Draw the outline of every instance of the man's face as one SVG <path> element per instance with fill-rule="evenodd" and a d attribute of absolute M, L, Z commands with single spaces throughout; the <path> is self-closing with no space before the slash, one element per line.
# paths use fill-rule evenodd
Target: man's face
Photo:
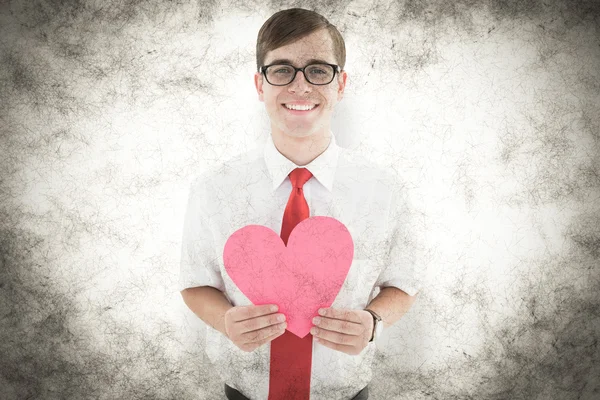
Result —
<path fill-rule="evenodd" d="M 333 81 L 327 85 L 313 85 L 307 82 L 304 75 L 299 71 L 293 81 L 286 86 L 274 86 L 268 83 L 262 74 L 255 72 L 255 84 L 259 96 L 259 100 L 264 102 L 271 121 L 271 127 L 274 134 L 282 134 L 298 138 L 320 134 L 325 135 L 330 129 L 331 116 L 335 105 L 342 99 L 347 77 L 346 72 L 336 73 Z M 295 42 L 268 52 L 264 61 L 264 65 L 272 64 L 276 60 L 289 60 L 289 64 L 299 68 L 304 67 L 313 59 L 324 61 L 331 64 L 337 64 L 334 54 L 333 42 L 327 30 L 319 30 Z M 290 111 L 284 104 L 309 103 L 318 105 L 310 111 Z"/>

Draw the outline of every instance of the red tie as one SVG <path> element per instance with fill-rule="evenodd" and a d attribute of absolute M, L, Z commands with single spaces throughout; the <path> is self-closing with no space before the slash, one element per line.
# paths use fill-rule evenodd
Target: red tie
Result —
<path fill-rule="evenodd" d="M 269 393 L 268 400 L 309 400 L 312 356 L 312 336 L 309 332 L 304 338 L 300 338 L 286 330 L 282 335 L 271 341 L 270 372 Z M 307 168 L 296 168 L 289 175 L 293 187 L 284 213 L 281 232 L 281 237 L 286 245 L 291 232 L 298 223 L 305 219 L 309 218 L 309 209 L 303 193 L 303 186 L 313 175 Z"/>

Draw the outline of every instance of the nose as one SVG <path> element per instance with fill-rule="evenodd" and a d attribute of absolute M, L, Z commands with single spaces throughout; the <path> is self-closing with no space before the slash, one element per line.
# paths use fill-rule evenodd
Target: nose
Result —
<path fill-rule="evenodd" d="M 299 92 L 306 92 L 310 91 L 311 87 L 311 84 L 307 81 L 303 71 L 297 71 L 297 73 L 293 81 L 289 84 L 289 88 L 288 89 L 289 91 L 294 93 Z"/>

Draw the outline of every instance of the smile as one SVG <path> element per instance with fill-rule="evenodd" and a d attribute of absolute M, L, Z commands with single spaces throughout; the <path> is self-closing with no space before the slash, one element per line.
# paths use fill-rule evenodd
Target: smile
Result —
<path fill-rule="evenodd" d="M 293 109 L 289 108 L 284 104 L 282 104 L 282 107 L 292 114 L 298 115 L 302 115 L 307 114 L 313 111 L 320 106 L 319 105 L 319 104 L 314 105 L 311 109 L 306 109 L 306 106 L 302 106 L 298 107 L 301 109 Z"/>

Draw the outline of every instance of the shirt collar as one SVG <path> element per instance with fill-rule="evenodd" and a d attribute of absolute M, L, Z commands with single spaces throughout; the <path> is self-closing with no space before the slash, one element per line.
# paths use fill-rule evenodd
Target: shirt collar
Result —
<path fill-rule="evenodd" d="M 331 140 L 326 150 L 307 165 L 300 167 L 280 153 L 275 146 L 270 134 L 266 141 L 264 151 L 264 157 L 268 172 L 272 180 L 272 189 L 276 190 L 290 173 L 296 168 L 307 168 L 319 182 L 331 192 L 332 191 L 333 181 L 339 158 L 340 149 L 336 142 L 335 137 L 331 131 L 330 134 Z"/>

